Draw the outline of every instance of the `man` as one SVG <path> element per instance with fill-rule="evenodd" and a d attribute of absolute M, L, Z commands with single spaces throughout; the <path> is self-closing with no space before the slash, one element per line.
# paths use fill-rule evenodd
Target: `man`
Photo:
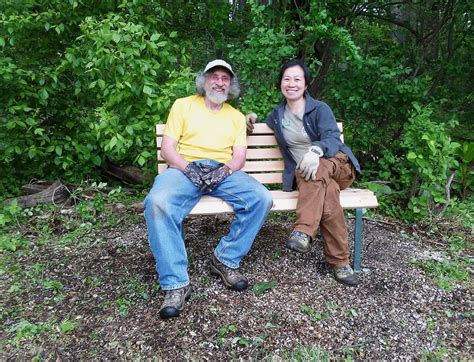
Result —
<path fill-rule="evenodd" d="M 196 81 L 197 94 L 176 100 L 170 111 L 164 133 L 161 150 L 161 155 L 169 167 L 166 171 L 157 176 L 150 192 L 145 201 L 145 217 L 147 224 L 151 249 L 156 261 L 156 269 L 161 287 L 165 292 L 165 299 L 160 311 L 161 318 L 177 317 L 183 309 L 185 301 L 190 296 L 191 287 L 187 269 L 188 263 L 184 241 L 182 235 L 182 222 L 204 194 L 221 198 L 233 207 L 236 217 L 231 225 L 229 233 L 220 240 L 211 257 L 211 272 L 221 278 L 225 285 L 231 289 L 239 291 L 248 288 L 248 279 L 237 270 L 243 257 L 247 254 L 271 207 L 272 201 L 269 191 L 257 181 L 240 170 L 244 165 L 246 157 L 246 129 L 245 116 L 225 102 L 232 97 L 237 97 L 240 91 L 237 77 L 229 64 L 221 59 L 217 59 L 207 64 L 203 72 L 198 75 Z"/>

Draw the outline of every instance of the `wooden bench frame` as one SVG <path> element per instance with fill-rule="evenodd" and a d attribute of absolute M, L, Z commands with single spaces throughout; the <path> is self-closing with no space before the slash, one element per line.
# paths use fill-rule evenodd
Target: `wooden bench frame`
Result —
<path fill-rule="evenodd" d="M 277 145 L 273 132 L 265 123 L 255 124 L 254 132 L 247 137 L 248 148 L 246 165 L 241 169 L 265 185 L 282 184 L 282 173 L 284 166 L 281 153 Z M 340 201 L 343 209 L 356 208 L 354 240 L 353 266 L 356 273 L 361 271 L 362 213 L 364 208 L 374 208 L 378 206 L 377 198 L 372 191 L 365 189 L 348 188 L 340 192 Z M 211 196 L 203 196 L 199 202 L 191 211 L 189 215 L 202 215 L 226 213 L 233 213 L 232 208 L 222 200 Z M 273 201 L 272 211 L 295 211 L 299 191 L 285 192 L 278 190 L 271 190 Z M 156 129 L 158 168 L 158 173 L 162 172 L 168 167 L 160 154 L 162 140 L 165 124 L 157 124 Z M 342 124 L 338 122 L 338 126 L 341 131 L 341 138 L 343 141 L 342 130 Z"/>

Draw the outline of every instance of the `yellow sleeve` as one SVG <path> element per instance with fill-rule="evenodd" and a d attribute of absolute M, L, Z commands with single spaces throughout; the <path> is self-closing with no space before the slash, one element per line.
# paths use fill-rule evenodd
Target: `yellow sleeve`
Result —
<path fill-rule="evenodd" d="M 237 122 L 237 128 L 236 126 L 237 133 L 236 140 L 235 138 L 234 146 L 238 146 L 245 147 L 247 146 L 247 140 L 246 125 L 245 118 L 243 114 L 239 113 L 239 115 L 236 124 Z"/>
<path fill-rule="evenodd" d="M 184 118 L 182 114 L 182 106 L 178 100 L 173 104 L 169 113 L 167 121 L 164 132 L 164 135 L 168 136 L 172 138 L 177 141 L 179 141 L 181 137 L 183 132 L 184 122 Z"/>

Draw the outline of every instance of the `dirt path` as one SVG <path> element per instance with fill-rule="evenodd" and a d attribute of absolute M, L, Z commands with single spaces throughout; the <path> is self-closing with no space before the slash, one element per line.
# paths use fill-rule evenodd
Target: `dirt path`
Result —
<path fill-rule="evenodd" d="M 310 253 L 302 255 L 287 250 L 282 246 L 291 229 L 290 223 L 267 221 L 242 266 L 252 285 L 266 281 L 277 281 L 277 286 L 257 297 L 251 289 L 241 293 L 228 290 L 209 273 L 209 257 L 218 239 L 228 229 L 229 221 L 208 217 L 187 220 L 186 235 L 194 293 L 181 317 L 170 321 L 159 320 L 158 312 L 163 296 L 157 285 L 153 269 L 154 261 L 149 251 L 144 222 L 101 231 L 100 235 L 86 233 L 57 246 L 53 241 L 39 245 L 35 253 L 28 253 L 17 260 L 30 275 L 38 265 L 43 266 L 38 281 L 31 281 L 23 292 L 3 294 L 3 310 L 18 310 L 3 318 L 1 359 L 15 359 L 36 356 L 49 359 L 130 358 L 161 357 L 165 359 L 212 359 L 282 357 L 307 358 L 327 355 L 336 358 L 351 357 L 355 359 L 415 359 L 423 356 L 473 359 L 472 326 L 472 289 L 459 285 L 451 291 L 442 290 L 410 261 L 427 254 L 427 246 L 419 244 L 404 233 L 365 221 L 363 248 L 363 266 L 368 269 L 360 275 L 361 285 L 356 288 L 348 288 L 334 281 L 323 259 L 321 243 L 317 242 Z M 21 320 L 45 328 L 32 335 L 22 336 L 24 324 L 19 327 Z M 19 278 L 9 273 L 1 276 L 4 290 L 10 290 Z M 59 280 L 62 287 L 47 287 L 46 281 Z"/>

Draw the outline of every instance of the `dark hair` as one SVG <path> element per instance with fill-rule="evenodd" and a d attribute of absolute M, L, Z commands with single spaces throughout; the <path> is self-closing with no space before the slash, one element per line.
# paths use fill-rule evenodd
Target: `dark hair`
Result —
<path fill-rule="evenodd" d="M 301 60 L 292 60 L 288 61 L 281 67 L 278 79 L 277 89 L 279 89 L 283 75 L 286 70 L 287 69 L 296 66 L 300 66 L 303 70 L 304 73 L 305 83 L 308 87 L 309 86 L 311 79 L 310 70 L 308 66 Z"/>

